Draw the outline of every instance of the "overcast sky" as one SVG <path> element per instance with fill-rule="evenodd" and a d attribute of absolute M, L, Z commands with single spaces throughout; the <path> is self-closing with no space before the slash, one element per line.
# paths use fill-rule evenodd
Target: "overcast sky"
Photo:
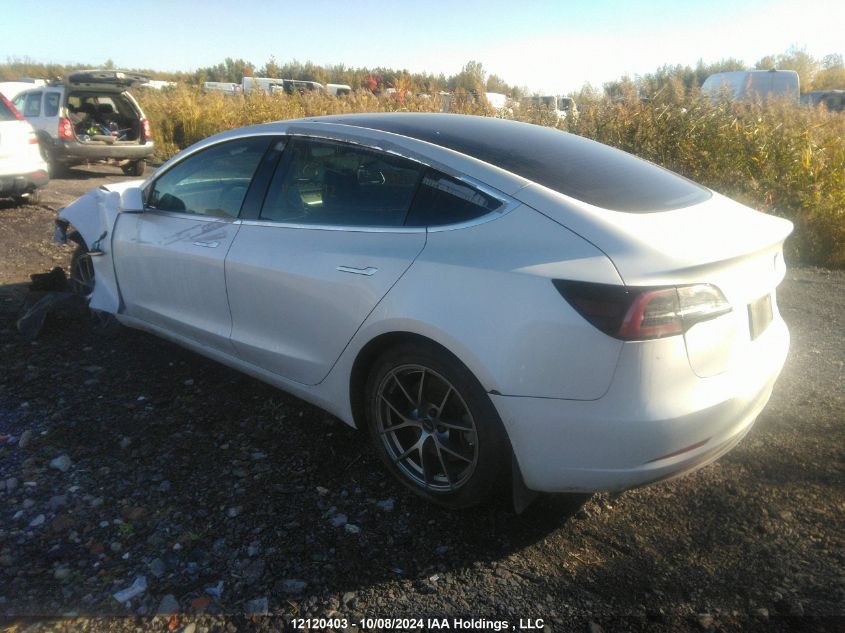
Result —
<path fill-rule="evenodd" d="M 1 0 L 0 59 L 28 57 L 38 62 L 81 63 L 96 66 L 111 58 L 118 67 L 187 71 L 221 62 L 225 57 L 242 58 L 260 67 L 273 55 L 280 62 L 295 59 L 323 64 L 343 63 L 349 66 L 381 66 L 454 75 L 469 60 L 480 61 L 488 72 L 496 73 L 511 84 L 549 93 L 565 93 L 589 82 L 596 86 L 625 74 L 644 74 L 664 64 L 688 64 L 734 57 L 751 64 L 767 54 L 780 53 L 794 45 L 819 58 L 829 53 L 845 53 L 845 0 L 762 1 L 758 0 L 641 0 L 637 2 L 604 2 L 597 0 L 558 2 L 453 0 L 420 2 L 363 0 L 333 2 L 325 0 L 253 0 L 207 1 L 153 0 L 125 3 L 79 0 L 40 0 L 36 3 Z"/>

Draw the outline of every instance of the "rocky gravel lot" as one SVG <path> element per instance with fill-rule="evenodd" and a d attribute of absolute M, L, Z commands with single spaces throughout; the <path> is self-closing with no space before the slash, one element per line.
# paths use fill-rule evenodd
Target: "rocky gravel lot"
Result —
<path fill-rule="evenodd" d="M 423 504 L 388 478 L 361 435 L 310 405 L 150 335 L 126 330 L 108 338 L 80 316 L 53 314 L 37 341 L 27 342 L 14 327 L 28 292 L 29 275 L 67 265 L 71 248 L 51 243 L 55 210 L 90 188 L 122 179 L 117 169 L 99 166 L 50 183 L 39 205 L 0 210 L 0 631 L 139 630 L 195 632 L 290 629 L 293 617 L 459 617 L 501 620 L 556 631 L 704 631 L 767 630 L 845 631 L 845 273 L 793 267 L 778 297 L 793 337 L 792 352 L 772 400 L 745 441 L 717 463 L 681 479 L 612 497 L 544 498 L 519 517 L 504 504 L 457 514 Z"/>

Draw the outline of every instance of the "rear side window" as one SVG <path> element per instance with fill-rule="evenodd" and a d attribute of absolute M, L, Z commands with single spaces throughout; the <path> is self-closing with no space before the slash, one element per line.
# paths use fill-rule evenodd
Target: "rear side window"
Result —
<path fill-rule="evenodd" d="M 49 117 L 55 117 L 58 113 L 60 101 L 60 93 L 56 92 L 49 92 L 45 94 L 44 103 L 44 116 Z"/>
<path fill-rule="evenodd" d="M 482 216 L 501 207 L 501 202 L 457 180 L 429 169 L 425 174 L 405 224 L 412 227 L 433 226 L 440 226 L 465 222 Z"/>
<path fill-rule="evenodd" d="M 421 165 L 405 159 L 349 144 L 300 138 L 295 138 L 287 146 L 271 182 L 260 217 L 266 220 L 296 224 L 348 226 L 401 226 L 404 222 L 424 169 Z"/>
<path fill-rule="evenodd" d="M 257 137 L 221 143 L 203 150 L 187 158 L 167 171 L 155 181 L 148 196 L 147 205 L 158 210 L 179 212 L 218 217 L 237 217 L 254 174 L 272 139 L 265 137 Z"/>
<path fill-rule="evenodd" d="M 29 93 L 24 96 L 22 105 L 23 105 L 22 113 L 24 117 L 39 117 L 41 112 L 41 106 L 42 92 L 37 92 L 35 93 Z"/>

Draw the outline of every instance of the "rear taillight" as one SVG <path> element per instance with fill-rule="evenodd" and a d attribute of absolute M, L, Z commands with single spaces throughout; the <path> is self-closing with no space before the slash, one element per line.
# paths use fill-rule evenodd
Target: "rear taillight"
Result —
<path fill-rule="evenodd" d="M 70 140 L 74 138 L 74 134 L 73 127 L 69 119 L 64 117 L 59 119 L 58 134 L 59 139 L 65 139 Z"/>
<path fill-rule="evenodd" d="M 143 138 L 146 142 L 146 140 L 152 140 L 151 126 L 148 119 L 144 118 L 145 119 L 141 119 L 141 122 L 143 134 Z"/>
<path fill-rule="evenodd" d="M 34 131 L 30 130 L 28 133 L 28 144 L 33 145 L 37 145 L 39 142 L 36 135 L 35 135 Z"/>
<path fill-rule="evenodd" d="M 625 340 L 646 340 L 682 334 L 688 330 L 696 323 L 716 318 L 730 312 L 732 308 L 718 288 L 709 284 L 652 288 L 630 287 L 561 280 L 554 280 L 554 285 L 571 306 L 595 327 L 613 337 Z"/>

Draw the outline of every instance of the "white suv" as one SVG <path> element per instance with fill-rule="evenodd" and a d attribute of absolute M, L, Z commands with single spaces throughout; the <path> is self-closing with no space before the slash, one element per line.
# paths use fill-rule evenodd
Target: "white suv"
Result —
<path fill-rule="evenodd" d="M 32 127 L 4 96 L 0 93 L 0 197 L 10 197 L 20 204 L 33 198 L 37 188 L 46 184 L 49 179 L 47 167 L 39 151 L 38 142 Z"/>
<path fill-rule="evenodd" d="M 147 160 L 154 152 L 154 148 L 150 124 L 137 102 L 127 90 L 150 80 L 145 76 L 121 71 L 109 70 L 86 70 L 74 72 L 64 79 L 54 81 L 42 87 L 25 91 L 15 96 L 14 105 L 35 128 L 42 154 L 49 164 L 53 175 L 59 174 L 68 166 L 87 162 L 108 160 L 117 161 L 127 175 L 142 176 Z"/>

